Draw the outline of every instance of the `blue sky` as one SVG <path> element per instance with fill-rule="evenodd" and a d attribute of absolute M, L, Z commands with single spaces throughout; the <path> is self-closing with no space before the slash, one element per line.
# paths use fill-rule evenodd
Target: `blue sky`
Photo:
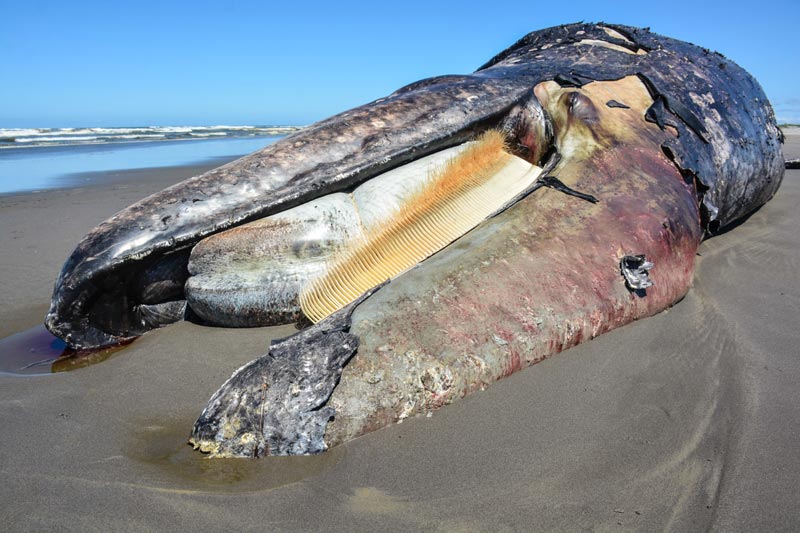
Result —
<path fill-rule="evenodd" d="M 316 2 L 310 1 L 252 2 L 228 0 L 179 2 L 141 0 L 134 2 L 49 2 L 0 0 L 0 127 L 41 127 L 204 124 L 307 124 L 387 94 L 410 82 L 434 75 L 469 72 L 529 31 L 567 22 L 600 20 L 649 27 L 654 31 L 718 50 L 751 72 L 761 82 L 781 121 L 800 122 L 800 49 L 795 38 L 800 12 L 798 0 L 732 1 L 619 1 L 611 3 L 578 0 L 553 2 L 489 1 Z"/>

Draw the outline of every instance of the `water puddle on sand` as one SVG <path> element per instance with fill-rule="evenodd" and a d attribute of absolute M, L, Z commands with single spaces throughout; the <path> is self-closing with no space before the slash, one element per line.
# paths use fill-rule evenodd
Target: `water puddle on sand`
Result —
<path fill-rule="evenodd" d="M 127 345 L 119 345 L 96 351 L 77 351 L 68 347 L 63 341 L 50 333 L 42 324 L 28 330 L 0 339 L 0 374 L 27 375 L 39 375 L 63 372 L 85 367 L 105 360 L 115 353 L 127 347 Z"/>
<path fill-rule="evenodd" d="M 263 457 L 256 459 L 212 459 L 188 445 L 188 436 L 193 420 L 185 419 L 178 420 L 149 419 L 128 421 L 125 426 L 130 432 L 121 451 L 124 456 L 134 461 L 147 471 L 149 484 L 167 490 L 180 490 L 234 493 L 266 490 L 294 483 L 328 470 L 340 462 L 345 452 L 345 446 L 339 446 L 319 455 L 287 457 Z M 41 325 L 0 340 L 0 375 L 31 376 L 69 371 L 104 361 L 127 346 L 123 345 L 92 352 L 78 352 L 68 348 L 64 342 L 51 334 Z"/>
<path fill-rule="evenodd" d="M 137 428 L 123 451 L 124 455 L 147 467 L 155 484 L 167 488 L 216 492 L 247 492 L 271 489 L 297 482 L 325 471 L 339 463 L 344 456 L 344 446 L 338 446 L 321 454 L 306 456 L 270 456 L 252 459 L 246 458 L 213 459 L 194 449 L 187 442 L 189 423 L 178 421 L 166 424 L 161 420 L 150 426 L 146 422 L 136 424 Z"/>

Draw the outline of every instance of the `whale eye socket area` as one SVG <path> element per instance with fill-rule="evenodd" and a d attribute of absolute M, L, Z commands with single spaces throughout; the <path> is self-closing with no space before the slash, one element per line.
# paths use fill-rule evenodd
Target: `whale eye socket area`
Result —
<path fill-rule="evenodd" d="M 544 164 L 553 146 L 553 127 L 551 118 L 544 110 L 536 94 L 533 92 L 510 111 L 498 129 L 502 131 L 506 137 L 507 148 L 511 153 L 524 159 L 536 165 Z"/>
<path fill-rule="evenodd" d="M 562 105 L 564 105 L 570 118 L 579 120 L 588 124 L 592 124 L 598 122 L 598 114 L 596 109 L 590 98 L 583 94 L 577 91 L 572 91 L 562 95 Z"/>

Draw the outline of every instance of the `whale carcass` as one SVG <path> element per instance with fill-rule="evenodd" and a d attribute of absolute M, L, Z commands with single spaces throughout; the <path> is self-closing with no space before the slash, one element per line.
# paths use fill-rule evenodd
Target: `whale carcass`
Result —
<path fill-rule="evenodd" d="M 66 261 L 55 287 L 46 327 L 76 348 L 93 348 L 127 341 L 152 329 L 183 319 L 224 326 L 255 326 L 302 319 L 306 301 L 313 321 L 295 335 L 273 343 L 266 355 L 237 370 L 211 399 L 192 430 L 191 443 L 214 456 L 251 456 L 312 453 L 413 415 L 433 410 L 559 351 L 674 304 L 689 290 L 699 241 L 756 210 L 776 192 L 783 175 L 782 137 L 763 91 L 750 75 L 720 54 L 640 29 L 620 25 L 579 23 L 531 32 L 470 75 L 452 75 L 422 80 L 383 98 L 320 122 L 244 158 L 185 181 L 128 207 L 89 233 Z M 431 235 L 452 225 L 453 232 L 435 240 Z"/>

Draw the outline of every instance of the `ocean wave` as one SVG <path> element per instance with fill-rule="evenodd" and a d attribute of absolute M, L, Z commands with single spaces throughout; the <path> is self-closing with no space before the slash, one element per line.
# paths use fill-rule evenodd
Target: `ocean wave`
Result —
<path fill-rule="evenodd" d="M 193 132 L 188 134 L 191 136 L 196 137 L 202 137 L 223 136 L 228 136 L 227 132 L 215 132 L 199 133 Z"/>
<path fill-rule="evenodd" d="M 139 134 L 119 135 L 118 138 L 123 139 L 152 139 L 165 138 L 167 134 L 145 133 L 141 133 Z"/>
<path fill-rule="evenodd" d="M 99 139 L 98 137 L 94 136 L 77 136 L 66 138 L 62 136 L 57 137 L 42 137 L 20 138 L 16 138 L 15 142 L 21 143 L 34 142 L 62 142 L 66 140 L 77 142 L 82 142 L 95 141 Z"/>
<path fill-rule="evenodd" d="M 199 127 L 179 126 L 158 127 L 155 126 L 148 128 L 154 131 L 158 131 L 166 133 L 188 133 L 198 128 Z"/>
<path fill-rule="evenodd" d="M 46 129 L 0 129 L 0 137 L 17 137 L 38 135 L 52 130 Z"/>

